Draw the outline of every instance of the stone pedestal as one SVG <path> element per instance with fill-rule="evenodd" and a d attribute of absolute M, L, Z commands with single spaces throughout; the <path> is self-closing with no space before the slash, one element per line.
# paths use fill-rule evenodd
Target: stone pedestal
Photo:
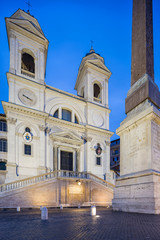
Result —
<path fill-rule="evenodd" d="M 121 142 L 120 143 L 121 150 L 120 154 L 121 161 L 120 168 L 120 172 L 121 176 L 117 181 L 115 190 L 114 194 L 113 205 L 113 210 L 117 210 L 130 212 L 153 213 L 160 214 L 160 145 L 160 111 L 156 107 L 149 105 L 151 104 L 147 101 L 140 106 L 129 114 L 126 119 L 122 122 L 120 127 L 117 129 L 117 133 L 120 137 Z"/>

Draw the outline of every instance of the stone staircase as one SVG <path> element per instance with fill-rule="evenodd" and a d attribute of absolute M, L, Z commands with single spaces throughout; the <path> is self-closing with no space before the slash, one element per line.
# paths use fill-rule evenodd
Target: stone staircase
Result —
<path fill-rule="evenodd" d="M 40 206 L 53 207 L 59 207 L 60 205 L 69 206 L 78 206 L 79 204 L 82 206 L 89 206 L 94 203 L 98 206 L 109 206 L 112 204 L 113 194 L 114 185 L 90 173 L 84 172 L 77 172 L 61 170 L 51 172 L 28 178 L 23 179 L 16 181 L 0 185 L 0 208 L 15 208 L 19 206 L 23 208 L 39 208 Z"/>
<path fill-rule="evenodd" d="M 46 181 L 50 179 L 63 178 L 75 178 L 80 180 L 83 179 L 89 179 L 101 184 L 108 187 L 112 189 L 116 186 L 100 178 L 93 174 L 85 172 L 78 172 L 63 170 L 56 170 L 58 171 L 54 171 L 47 173 L 43 174 L 32 177 L 26 178 L 12 182 L 0 185 L 0 193 L 8 192 L 9 191 L 14 190 L 28 186 Z"/>

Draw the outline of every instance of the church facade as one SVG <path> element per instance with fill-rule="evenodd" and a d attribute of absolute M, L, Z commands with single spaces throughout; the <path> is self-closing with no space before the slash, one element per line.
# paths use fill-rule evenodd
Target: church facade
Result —
<path fill-rule="evenodd" d="M 109 118 L 110 110 L 108 104 L 108 83 L 111 73 L 104 63 L 104 59 L 91 48 L 90 52 L 82 59 L 79 69 L 75 87 L 77 91 L 77 96 L 60 90 L 46 84 L 45 79 L 46 64 L 48 47 L 48 41 L 43 32 L 36 18 L 25 12 L 19 9 L 10 17 L 6 19 L 7 32 L 10 52 L 10 67 L 7 73 L 7 77 L 9 88 L 9 102 L 2 102 L 5 114 L 1 114 L 0 119 L 0 179 L 1 183 L 5 183 L 28 177 L 35 176 L 44 173 L 57 170 L 63 170 L 83 172 L 89 172 L 101 178 L 112 181 L 110 166 L 110 138 L 113 134 L 109 129 Z"/>

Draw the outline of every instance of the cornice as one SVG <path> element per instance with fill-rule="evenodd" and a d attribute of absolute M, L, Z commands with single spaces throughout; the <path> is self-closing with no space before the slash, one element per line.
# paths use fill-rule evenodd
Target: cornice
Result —
<path fill-rule="evenodd" d="M 49 116 L 49 118 L 47 120 L 48 123 L 57 123 L 59 125 L 66 126 L 70 126 L 72 128 L 78 129 L 77 128 L 82 130 L 83 132 L 85 130 L 85 126 L 80 124 L 78 124 L 71 122 L 67 121 L 57 118 L 56 118 Z"/>
<path fill-rule="evenodd" d="M 34 86 L 35 88 L 35 84 L 37 88 L 37 85 L 39 89 L 40 88 L 44 90 L 46 87 L 45 85 L 29 79 L 18 75 L 13 74 L 13 73 L 8 72 L 6 73 L 7 77 L 8 82 L 9 81 L 9 77 L 10 78 L 15 80 L 26 84 L 27 82 L 27 85 Z"/>
<path fill-rule="evenodd" d="M 86 130 L 92 130 L 92 131 L 104 133 L 106 135 L 111 137 L 114 133 L 115 132 L 108 131 L 110 130 L 100 128 L 92 125 L 86 125 Z"/>
<path fill-rule="evenodd" d="M 68 97 L 73 98 L 76 100 L 78 100 L 84 102 L 86 104 L 91 104 L 101 108 L 107 109 L 109 112 L 109 114 L 111 110 L 107 107 L 103 105 L 99 104 L 95 102 L 88 101 L 85 99 L 76 95 L 72 94 L 69 93 L 55 88 L 51 86 L 47 85 L 46 86 L 46 91 L 48 90 L 57 92 L 57 93 L 68 96 Z"/>
<path fill-rule="evenodd" d="M 19 112 L 25 114 L 31 115 L 32 116 L 36 116 L 42 118 L 46 118 L 48 117 L 48 113 L 46 113 L 36 110 L 29 108 L 16 104 L 8 102 L 6 102 L 2 101 L 2 103 L 5 113 L 8 114 L 6 113 L 10 110 L 16 111 L 14 112 Z"/>
<path fill-rule="evenodd" d="M 159 110 L 155 107 L 153 106 L 151 106 L 149 107 L 138 114 L 137 115 L 133 115 L 133 117 L 129 116 L 127 120 L 127 118 L 122 122 L 120 126 L 116 131 L 117 135 L 121 135 L 124 131 L 129 131 L 134 128 L 138 126 L 138 125 L 146 120 L 148 120 L 156 122 L 159 124 L 160 124 L 160 114 Z"/>

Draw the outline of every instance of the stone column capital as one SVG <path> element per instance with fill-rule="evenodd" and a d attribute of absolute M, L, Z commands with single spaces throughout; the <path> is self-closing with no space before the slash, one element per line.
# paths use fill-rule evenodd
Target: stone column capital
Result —
<path fill-rule="evenodd" d="M 7 120 L 10 124 L 15 124 L 17 121 L 17 119 L 10 117 L 8 117 Z"/>

